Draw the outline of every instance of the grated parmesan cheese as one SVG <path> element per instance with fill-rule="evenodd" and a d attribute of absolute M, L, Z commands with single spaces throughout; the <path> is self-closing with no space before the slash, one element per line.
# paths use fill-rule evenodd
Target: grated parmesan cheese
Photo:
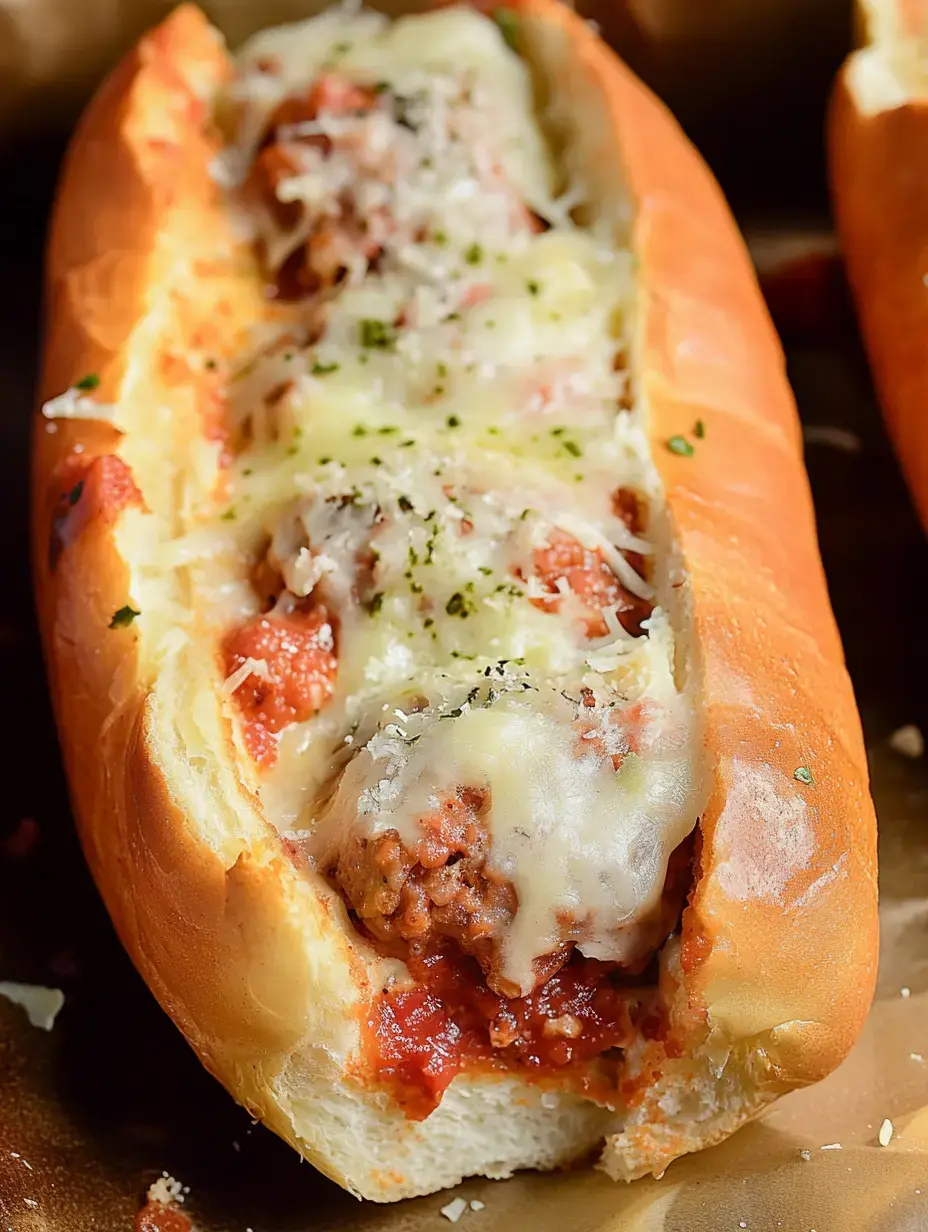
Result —
<path fill-rule="evenodd" d="M 252 674 L 263 680 L 268 680 L 270 676 L 270 671 L 266 660 L 248 657 L 237 669 L 227 676 L 222 686 L 223 695 L 229 697 L 239 689 Z"/>
<path fill-rule="evenodd" d="M 193 591 L 227 621 L 263 610 L 229 565 L 261 555 L 284 586 L 276 611 L 314 596 L 337 615 L 338 677 L 325 711 L 280 733 L 275 768 L 262 775 L 261 801 L 282 832 L 295 833 L 317 867 L 329 868 L 342 843 L 394 828 L 415 848 L 421 818 L 440 794 L 469 783 L 489 790 L 490 867 L 517 889 L 519 909 L 503 940 L 504 977 L 527 992 L 536 959 L 557 945 L 563 913 L 578 919 L 582 953 L 621 962 L 647 945 L 671 850 L 693 829 L 703 796 L 692 702 L 674 684 L 675 630 L 662 602 L 636 635 L 621 624 L 626 602 L 585 603 L 582 571 L 557 562 L 544 574 L 538 561 L 564 536 L 582 545 L 634 599 L 658 603 L 667 588 L 651 531 L 632 533 L 613 506 L 618 486 L 641 494 L 658 524 L 663 502 L 643 417 L 618 354 L 633 352 L 635 261 L 601 226 L 580 227 L 573 216 L 588 196 L 582 183 L 553 164 L 533 110 L 529 71 L 506 47 L 495 24 L 471 11 L 451 9 L 389 23 L 378 14 L 337 11 L 261 34 L 244 48 L 231 92 L 240 120 L 213 174 L 234 197 L 275 106 L 324 76 L 374 92 L 345 112 L 326 99 L 275 133 L 291 169 L 268 193 L 297 210 L 284 230 L 270 200 L 250 217 L 273 271 L 303 244 L 307 262 L 340 245 L 342 275 L 307 304 L 313 343 L 273 334 L 258 338 L 235 378 L 230 412 L 249 444 L 236 463 L 228 524 L 200 527 L 167 547 L 173 567 L 188 570 Z M 248 659 L 221 686 L 226 697 L 268 666 Z M 590 640 L 587 621 L 599 610 L 607 633 Z M 633 552 L 650 562 L 644 578 L 628 560 Z"/>
<path fill-rule="evenodd" d="M 42 415 L 49 420 L 66 419 L 95 420 L 115 424 L 118 412 L 117 405 L 100 403 L 89 397 L 76 387 L 71 387 L 63 393 L 45 402 L 42 407 Z"/>

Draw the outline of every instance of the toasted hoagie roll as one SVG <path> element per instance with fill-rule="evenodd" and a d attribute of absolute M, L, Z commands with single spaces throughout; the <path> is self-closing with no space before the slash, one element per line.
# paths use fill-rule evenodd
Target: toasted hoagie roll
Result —
<path fill-rule="evenodd" d="M 857 7 L 861 47 L 848 58 L 839 75 L 833 95 L 828 132 L 832 194 L 836 223 L 864 342 L 886 421 L 923 523 L 928 527 L 928 421 L 924 412 L 928 379 L 928 2 L 924 0 L 866 0 Z"/>
<path fill-rule="evenodd" d="M 461 7 L 398 20 L 342 10 L 256 37 L 233 61 L 198 10 L 185 6 L 144 39 L 101 89 L 78 130 L 63 175 L 48 253 L 48 336 L 35 454 L 35 574 L 57 714 L 84 848 L 122 939 L 149 985 L 209 1068 L 251 1112 L 356 1195 L 386 1201 L 520 1168 L 553 1168 L 597 1151 L 610 1176 L 631 1180 L 724 1137 L 781 1093 L 826 1075 L 852 1045 L 871 1000 L 876 949 L 874 822 L 859 723 L 822 575 L 796 417 L 780 351 L 737 232 L 713 179 L 671 118 L 578 17 L 552 0 L 527 0 L 490 18 Z"/>

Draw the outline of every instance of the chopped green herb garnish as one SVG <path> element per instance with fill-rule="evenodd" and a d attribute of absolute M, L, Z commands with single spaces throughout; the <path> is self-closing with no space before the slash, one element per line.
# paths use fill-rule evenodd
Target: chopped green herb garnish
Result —
<path fill-rule="evenodd" d="M 407 439 L 399 443 L 399 447 L 406 448 L 414 446 L 416 442 L 414 439 Z"/>
<path fill-rule="evenodd" d="M 383 426 L 378 429 L 378 435 L 385 436 L 396 434 L 399 430 L 396 426 Z"/>
<path fill-rule="evenodd" d="M 694 452 L 694 446 L 683 435 L 675 435 L 668 439 L 667 444 L 667 448 L 673 453 L 679 456 L 688 457 L 692 456 Z"/>
<path fill-rule="evenodd" d="M 803 766 L 796 769 L 793 776 L 796 780 L 808 786 L 814 785 L 814 779 L 809 769 Z"/>
<path fill-rule="evenodd" d="M 243 476 L 249 476 L 253 474 L 253 468 L 249 467 L 248 468 L 244 468 L 242 472 Z"/>
<path fill-rule="evenodd" d="M 128 627 L 141 613 L 130 606 L 126 605 L 115 612 L 109 624 L 109 629 L 115 629 Z"/>
<path fill-rule="evenodd" d="M 376 467 L 382 466 L 382 459 L 377 455 L 371 457 L 370 464 Z"/>
<path fill-rule="evenodd" d="M 505 8 L 498 8 L 492 12 L 493 19 L 496 23 L 506 44 L 513 50 L 517 50 L 518 34 L 518 21 L 512 10 Z"/>
<path fill-rule="evenodd" d="M 74 388 L 83 392 L 89 392 L 97 389 L 100 384 L 100 378 L 98 374 L 94 373 L 89 373 L 75 382 Z"/>
<path fill-rule="evenodd" d="M 432 235 L 432 239 L 435 244 L 441 246 L 447 244 L 448 240 L 446 233 L 440 230 L 436 230 Z"/>
<path fill-rule="evenodd" d="M 578 458 L 582 456 L 582 448 L 578 443 L 570 439 L 567 439 L 562 442 L 562 448 L 573 457 Z"/>
<path fill-rule="evenodd" d="M 566 430 L 565 428 L 560 426 L 550 429 L 550 435 L 555 437 L 559 437 L 563 435 Z"/>
<path fill-rule="evenodd" d="M 332 458 L 329 456 L 322 456 L 317 459 L 317 465 L 326 465 L 332 462 Z"/>
<path fill-rule="evenodd" d="M 313 364 L 311 371 L 312 376 L 320 376 L 329 374 L 338 370 L 340 366 L 337 362 L 323 363 L 317 360 Z"/>
<path fill-rule="evenodd" d="M 537 296 L 540 292 L 540 284 L 535 280 L 529 280 L 526 285 L 528 291 L 531 296 Z"/>
<path fill-rule="evenodd" d="M 384 596 L 384 592 L 375 592 L 368 601 L 366 607 L 369 614 L 373 616 L 377 614 L 383 606 Z"/>
<path fill-rule="evenodd" d="M 366 348 L 383 349 L 392 348 L 396 341 L 398 331 L 395 327 L 381 320 L 368 318 L 360 321 L 361 345 Z"/>
<path fill-rule="evenodd" d="M 236 519 L 236 512 L 234 506 L 230 506 L 221 516 L 221 520 L 228 521 L 232 521 Z"/>
<path fill-rule="evenodd" d="M 462 592 L 455 592 L 447 601 L 445 609 L 448 615 L 466 618 L 473 609 L 473 605 L 471 601 L 467 599 Z"/>
<path fill-rule="evenodd" d="M 404 512 L 409 512 L 414 509 L 413 502 L 406 495 L 401 495 L 398 500 L 399 508 Z"/>
<path fill-rule="evenodd" d="M 69 505 L 73 507 L 79 500 L 82 494 L 84 487 L 84 481 L 80 479 L 70 491 L 67 498 Z"/>
<path fill-rule="evenodd" d="M 478 570 L 482 575 L 487 576 L 491 576 L 493 572 L 492 568 L 488 566 L 479 566 Z"/>
<path fill-rule="evenodd" d="M 446 378 L 448 374 L 448 367 L 443 361 L 439 361 L 436 366 L 437 376 L 442 379 Z"/>
<path fill-rule="evenodd" d="M 356 424 L 352 431 L 352 436 L 357 437 L 363 437 L 367 435 L 368 428 L 362 424 Z"/>
<path fill-rule="evenodd" d="M 483 248 L 478 242 L 473 242 L 464 253 L 466 262 L 471 265 L 477 265 L 483 260 Z"/>
<path fill-rule="evenodd" d="M 213 358 L 207 358 L 204 362 L 204 366 L 206 370 L 210 371 L 214 371 L 217 367 L 217 361 Z"/>
<path fill-rule="evenodd" d="M 698 439 L 704 439 L 706 432 L 704 421 L 698 418 L 694 426 L 694 436 Z"/>
<path fill-rule="evenodd" d="M 458 416 L 454 415 L 449 415 L 446 420 L 447 427 L 453 429 L 459 427 L 461 422 Z"/>

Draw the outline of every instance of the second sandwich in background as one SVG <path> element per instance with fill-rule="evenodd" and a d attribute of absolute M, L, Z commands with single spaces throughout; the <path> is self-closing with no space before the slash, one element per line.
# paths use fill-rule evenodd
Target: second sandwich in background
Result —
<path fill-rule="evenodd" d="M 834 90 L 828 137 L 834 212 L 863 338 L 886 420 L 923 523 L 928 529 L 928 0 L 862 0 L 857 16 L 864 46 L 847 59 Z"/>

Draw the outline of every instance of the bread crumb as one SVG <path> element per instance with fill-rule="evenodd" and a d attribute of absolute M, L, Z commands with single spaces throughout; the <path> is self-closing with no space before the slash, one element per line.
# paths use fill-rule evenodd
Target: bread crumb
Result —
<path fill-rule="evenodd" d="M 904 999 L 910 998 L 911 994 L 911 989 L 906 986 L 900 989 L 900 996 Z"/>
<path fill-rule="evenodd" d="M 183 1204 L 186 1195 L 189 1191 L 189 1187 L 184 1186 L 167 1172 L 163 1171 L 161 1176 L 148 1187 L 147 1196 L 149 1201 L 166 1206 Z"/>
<path fill-rule="evenodd" d="M 893 1136 L 894 1129 L 892 1121 L 887 1118 L 883 1120 L 879 1131 L 878 1138 L 880 1146 L 884 1147 L 888 1146 Z"/>
<path fill-rule="evenodd" d="M 0 996 L 22 1007 L 25 1011 L 32 1026 L 50 1032 L 65 1000 L 64 995 L 60 989 L 7 981 L 0 981 Z"/>
<path fill-rule="evenodd" d="M 485 1209 L 485 1205 L 482 1201 L 478 1200 L 471 1200 L 470 1204 L 470 1209 L 476 1212 Z"/>
<path fill-rule="evenodd" d="M 841 1150 L 842 1146 L 840 1143 L 824 1144 L 818 1149 L 822 1150 Z"/>
<path fill-rule="evenodd" d="M 802 1148 L 799 1152 L 800 1157 L 807 1162 L 811 1161 L 812 1155 L 810 1149 L 806 1148 Z"/>
<path fill-rule="evenodd" d="M 454 1199 L 445 1206 L 441 1208 L 441 1214 L 452 1223 L 457 1223 L 467 1209 L 468 1205 L 466 1200 L 460 1197 Z"/>
<path fill-rule="evenodd" d="M 900 727 L 889 738 L 888 744 L 895 752 L 912 759 L 920 759 L 924 753 L 924 738 L 920 729 L 911 723 Z"/>

